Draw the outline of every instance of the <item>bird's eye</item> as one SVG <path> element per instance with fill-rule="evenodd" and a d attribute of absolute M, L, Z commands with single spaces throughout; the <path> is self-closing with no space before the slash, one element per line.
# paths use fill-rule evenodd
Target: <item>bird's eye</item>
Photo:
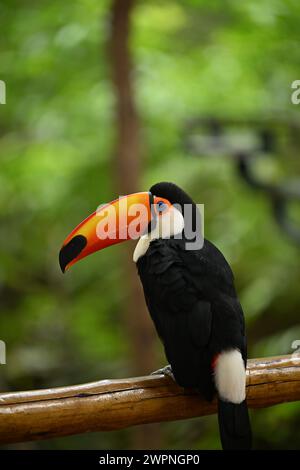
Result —
<path fill-rule="evenodd" d="M 159 201 L 157 204 L 157 211 L 160 213 L 164 212 L 167 208 L 168 207 L 167 204 L 162 201 Z"/>

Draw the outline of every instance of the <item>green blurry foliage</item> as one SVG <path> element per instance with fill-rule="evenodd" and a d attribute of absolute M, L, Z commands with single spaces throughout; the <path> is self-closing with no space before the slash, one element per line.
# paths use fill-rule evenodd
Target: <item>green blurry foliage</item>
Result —
<path fill-rule="evenodd" d="M 112 119 L 114 98 L 110 82 L 106 45 L 109 29 L 109 1 L 83 0 L 74 2 L 3 0 L 0 6 L 1 37 L 0 78 L 7 84 L 7 104 L 0 107 L 0 144 L 1 160 L 0 183 L 0 290 L 1 296 L 0 337 L 7 342 L 7 366 L 0 366 L 0 383 L 2 391 L 64 385 L 103 378 L 126 377 L 130 368 L 128 351 L 130 338 L 122 329 L 122 312 L 126 297 L 126 284 L 119 265 L 121 250 L 116 247 L 86 259 L 63 277 L 59 270 L 57 256 L 62 241 L 71 228 L 100 204 L 115 196 L 112 160 L 115 132 Z M 298 118 L 299 109 L 290 103 L 291 82 L 299 77 L 299 33 L 300 5 L 297 0 L 256 0 L 251 2 L 198 0 L 180 1 L 137 1 L 132 24 L 131 46 L 134 58 L 137 103 L 141 115 L 144 156 L 143 191 L 159 180 L 171 180 L 185 187 L 198 203 L 205 203 L 205 233 L 224 253 L 232 265 L 248 325 L 250 357 L 291 353 L 291 342 L 300 337 L 299 249 L 283 236 L 273 221 L 268 202 L 261 194 L 254 193 L 240 181 L 229 159 L 219 157 L 209 158 L 187 155 L 183 145 L 182 132 L 186 120 L 195 115 L 233 117 L 237 119 L 279 116 Z M 290 448 L 299 446 L 300 409 L 297 403 L 252 412 L 256 448 Z M 162 448 L 219 448 L 216 416 L 175 423 L 162 423 Z M 131 430 L 119 432 L 87 435 L 26 444 L 27 448 L 126 448 L 130 446 Z M 276 155 L 259 163 L 261 174 L 273 181 L 300 173 L 298 154 L 286 144 L 284 155 Z M 158 345 L 162 364 L 165 359 Z"/>

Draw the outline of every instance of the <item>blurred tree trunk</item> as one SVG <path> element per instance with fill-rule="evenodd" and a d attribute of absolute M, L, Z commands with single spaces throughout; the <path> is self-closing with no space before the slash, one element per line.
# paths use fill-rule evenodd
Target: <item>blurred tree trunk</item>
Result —
<path fill-rule="evenodd" d="M 133 74 L 130 53 L 130 18 L 134 4 L 134 0 L 113 0 L 111 10 L 111 27 L 109 45 L 109 55 L 111 63 L 112 77 L 115 92 L 116 108 L 115 118 L 116 122 L 116 133 L 115 166 L 117 189 L 119 196 L 140 191 L 141 157 L 140 124 L 138 113 L 135 105 L 132 78 Z M 133 375 L 146 374 L 155 369 L 155 349 L 154 345 L 155 331 L 146 308 L 142 289 L 132 257 L 134 247 L 132 243 L 128 243 L 125 247 L 124 272 L 129 291 L 124 313 L 126 333 L 131 341 L 131 359 L 132 371 Z M 134 447 L 147 448 L 154 448 L 159 445 L 156 425 L 138 427 L 135 432 Z"/>

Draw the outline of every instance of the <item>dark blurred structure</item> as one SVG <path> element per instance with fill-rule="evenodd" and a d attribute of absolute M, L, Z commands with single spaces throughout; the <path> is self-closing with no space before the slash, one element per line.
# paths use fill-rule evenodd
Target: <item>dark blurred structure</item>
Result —
<path fill-rule="evenodd" d="M 292 144 L 295 148 L 299 148 L 299 122 L 282 122 L 269 119 L 247 121 L 225 120 L 210 118 L 198 118 L 190 121 L 186 127 L 185 147 L 187 151 L 193 154 L 214 156 L 219 155 L 232 158 L 238 173 L 245 182 L 256 191 L 262 191 L 269 200 L 273 215 L 280 228 L 291 240 L 300 246 L 300 228 L 289 217 L 289 204 L 300 200 L 300 179 L 278 183 L 271 183 L 260 178 L 254 171 L 255 162 L 257 158 L 272 156 L 281 151 L 278 142 L 283 133 L 288 139 L 288 149 Z M 282 151 L 284 156 L 284 147 Z"/>

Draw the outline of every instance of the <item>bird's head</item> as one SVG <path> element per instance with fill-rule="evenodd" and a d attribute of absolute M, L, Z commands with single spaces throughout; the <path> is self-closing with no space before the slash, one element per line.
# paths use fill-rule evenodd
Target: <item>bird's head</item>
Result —
<path fill-rule="evenodd" d="M 98 209 L 77 226 L 68 236 L 65 240 L 59 254 L 60 267 L 64 272 L 79 260 L 95 252 L 112 245 L 131 239 L 137 239 L 141 237 L 166 238 L 181 234 L 187 225 L 184 213 L 186 205 L 192 208 L 192 218 L 191 227 L 194 228 L 197 212 L 196 206 L 190 197 L 181 189 L 173 183 L 162 182 L 152 186 L 148 192 L 140 192 L 121 197 L 109 203 L 101 205 Z"/>

